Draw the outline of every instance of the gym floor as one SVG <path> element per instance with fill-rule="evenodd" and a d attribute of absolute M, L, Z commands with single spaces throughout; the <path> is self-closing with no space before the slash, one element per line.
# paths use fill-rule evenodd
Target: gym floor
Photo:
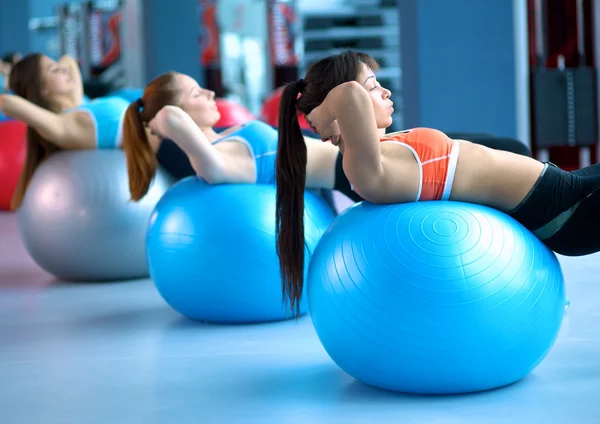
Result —
<path fill-rule="evenodd" d="M 150 280 L 87 284 L 58 282 L 35 265 L 26 252 L 19 238 L 14 214 L 0 214 L 0 423 L 12 424 L 178 423 L 367 423 L 555 423 L 598 423 L 600 419 L 600 310 L 600 255 L 581 258 L 561 258 L 570 303 L 558 341 L 541 365 L 527 378 L 511 386 L 479 394 L 455 396 L 413 396 L 384 391 L 364 385 L 345 374 L 331 361 L 321 346 L 308 317 L 295 321 L 256 325 L 211 325 L 189 321 L 174 312 L 160 297 Z"/>

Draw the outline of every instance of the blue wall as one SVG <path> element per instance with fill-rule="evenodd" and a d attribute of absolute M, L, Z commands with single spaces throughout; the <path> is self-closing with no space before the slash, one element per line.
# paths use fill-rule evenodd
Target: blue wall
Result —
<path fill-rule="evenodd" d="M 200 69 L 200 51 L 198 39 L 199 29 L 199 18 L 197 14 L 198 6 L 197 0 L 178 0 L 169 2 L 164 0 L 144 0 L 144 26 L 146 78 L 148 81 L 164 72 L 175 71 L 187 74 L 195 78 L 202 84 Z"/>
<path fill-rule="evenodd" d="M 28 23 L 31 18 L 40 18 L 54 16 L 56 12 L 56 6 L 66 2 L 63 0 L 31 0 L 27 1 L 19 0 L 0 0 L 0 55 L 8 51 L 18 51 L 24 54 L 31 52 L 41 52 L 56 57 L 59 53 L 59 37 L 57 29 L 47 29 L 34 32 L 30 32 L 28 28 Z M 71 2 L 77 2 L 81 0 L 68 0 Z"/>
<path fill-rule="evenodd" d="M 30 35 L 30 47 L 31 51 L 40 52 L 48 55 L 56 59 L 60 56 L 60 36 L 58 28 L 32 32 Z M 29 0 L 30 14 L 30 18 L 42 18 L 56 15 L 57 6 L 66 2 L 63 0 Z M 78 0 L 69 0 L 69 2 L 78 3 Z"/>
<path fill-rule="evenodd" d="M 517 137 L 513 11 L 513 2 L 509 0 L 486 1 L 482 0 L 399 0 L 400 9 L 403 79 L 403 96 L 405 127 L 427 126 L 446 131 L 485 132 L 500 136 Z"/>
<path fill-rule="evenodd" d="M 30 15 L 29 5 L 27 1 L 9 0 L 0 0 L 0 56 L 10 51 L 17 51 L 25 53 L 30 51 L 28 22 Z"/>

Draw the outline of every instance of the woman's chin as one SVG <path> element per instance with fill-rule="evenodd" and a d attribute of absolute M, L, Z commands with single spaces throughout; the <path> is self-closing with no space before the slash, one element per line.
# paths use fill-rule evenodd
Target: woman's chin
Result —
<path fill-rule="evenodd" d="M 378 129 L 385 129 L 389 128 L 392 124 L 393 123 L 393 119 L 391 116 L 386 119 L 380 122 L 378 122 Z"/>

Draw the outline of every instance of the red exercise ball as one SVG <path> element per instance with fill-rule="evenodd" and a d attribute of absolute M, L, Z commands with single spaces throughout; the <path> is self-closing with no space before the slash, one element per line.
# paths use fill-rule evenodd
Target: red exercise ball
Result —
<path fill-rule="evenodd" d="M 216 104 L 221 116 L 215 127 L 219 128 L 230 127 L 252 121 L 257 119 L 250 111 L 240 104 L 224 99 L 216 99 Z"/>
<path fill-rule="evenodd" d="M 17 185 L 25 161 L 26 153 L 26 125 L 18 121 L 9 120 L 0 123 L 0 210 L 10 210 L 10 202 Z"/>
<path fill-rule="evenodd" d="M 280 106 L 281 98 L 284 87 L 280 87 L 267 97 L 264 102 L 262 107 L 260 119 L 272 126 L 276 128 L 278 127 L 279 106 Z M 311 130 L 310 126 L 306 122 L 304 118 L 304 114 L 298 113 L 299 124 L 302 129 Z"/>

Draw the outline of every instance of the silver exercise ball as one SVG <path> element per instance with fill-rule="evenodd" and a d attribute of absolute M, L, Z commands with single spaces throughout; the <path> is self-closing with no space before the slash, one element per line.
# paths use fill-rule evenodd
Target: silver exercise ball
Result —
<path fill-rule="evenodd" d="M 82 150 L 57 152 L 41 164 L 33 176 L 17 214 L 19 232 L 26 250 L 41 268 L 63 280 L 78 281 L 94 281 L 121 280 L 148 277 L 148 269 L 145 254 L 145 238 L 148 221 L 157 202 L 173 182 L 171 177 L 163 171 L 158 172 L 147 195 L 139 202 L 130 201 L 125 155 L 122 150 Z"/>

